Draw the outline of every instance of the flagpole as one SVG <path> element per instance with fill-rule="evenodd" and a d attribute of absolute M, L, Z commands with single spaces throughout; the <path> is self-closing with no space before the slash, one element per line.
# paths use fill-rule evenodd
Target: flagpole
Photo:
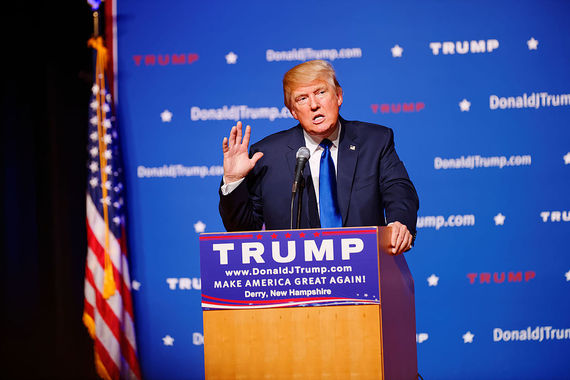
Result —
<path fill-rule="evenodd" d="M 99 9 L 100 11 L 100 7 L 102 0 L 87 0 L 87 2 L 91 7 L 93 14 L 93 26 L 94 30 L 93 34 L 93 38 L 95 38 L 99 37 L 100 33 L 100 27 L 101 23 Z"/>
<path fill-rule="evenodd" d="M 99 10 L 99 3 L 95 2 L 91 3 L 93 12 L 93 19 L 94 33 L 93 37 L 89 40 L 88 44 L 96 50 L 96 72 L 95 78 L 97 108 L 97 119 L 99 143 L 98 147 L 102 192 L 103 210 L 103 214 L 105 229 L 104 254 L 104 265 L 103 298 L 107 299 L 114 295 L 116 291 L 116 284 L 114 278 L 114 272 L 110 249 L 110 235 L 108 202 L 109 196 L 107 186 L 108 180 L 107 171 L 107 145 L 103 135 L 106 135 L 108 126 L 107 111 L 103 106 L 106 102 L 105 98 L 107 94 L 105 79 L 105 71 L 107 67 L 107 50 L 104 45 L 103 39 L 99 34 L 100 25 Z"/>
<path fill-rule="evenodd" d="M 96 9 L 93 13 L 93 21 L 94 31 L 93 35 L 95 38 L 99 36 L 99 13 Z"/>

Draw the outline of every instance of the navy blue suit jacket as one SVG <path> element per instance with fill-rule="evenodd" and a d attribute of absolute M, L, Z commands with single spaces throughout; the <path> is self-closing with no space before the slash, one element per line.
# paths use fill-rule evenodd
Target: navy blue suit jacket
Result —
<path fill-rule="evenodd" d="M 337 161 L 337 188 L 338 200 L 344 226 L 382 226 L 397 220 L 406 226 L 415 237 L 417 213 L 419 202 L 415 188 L 409 178 L 406 170 L 395 151 L 392 130 L 380 125 L 340 119 L 342 124 Z M 250 149 L 250 156 L 259 151 L 264 152 L 263 156 L 241 184 L 232 192 L 225 196 L 220 193 L 219 211 L 227 231 L 260 230 L 265 223 L 266 229 L 290 229 L 290 205 L 297 150 L 305 144 L 302 127 L 298 125 L 290 129 L 273 134 L 252 145 Z M 300 228 L 320 228 L 320 224 L 314 187 L 310 173 L 310 168 L 307 163 L 304 171 L 305 185 Z"/>

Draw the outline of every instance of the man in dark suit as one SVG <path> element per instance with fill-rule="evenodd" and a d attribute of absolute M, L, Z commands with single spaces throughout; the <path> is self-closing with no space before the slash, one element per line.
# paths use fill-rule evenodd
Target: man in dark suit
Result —
<path fill-rule="evenodd" d="M 355 121 L 347 121 L 338 116 L 344 95 L 332 67 L 327 61 L 316 60 L 302 63 L 289 70 L 283 78 L 285 104 L 299 124 L 291 129 L 273 134 L 252 145 L 250 155 L 248 149 L 251 132 L 250 125 L 243 132 L 241 121 L 232 127 L 229 138 L 223 139 L 224 165 L 223 185 L 220 189 L 220 213 L 227 231 L 258 230 L 264 226 L 268 229 L 288 229 L 290 225 L 291 189 L 296 162 L 296 153 L 300 147 L 307 146 L 311 155 L 304 174 L 306 189 L 303 193 L 303 211 L 300 221 L 300 228 L 305 228 L 392 225 L 392 253 L 398 254 L 410 249 L 415 239 L 417 212 L 419 205 L 417 194 L 404 166 L 395 151 L 392 130 L 383 126 Z"/>

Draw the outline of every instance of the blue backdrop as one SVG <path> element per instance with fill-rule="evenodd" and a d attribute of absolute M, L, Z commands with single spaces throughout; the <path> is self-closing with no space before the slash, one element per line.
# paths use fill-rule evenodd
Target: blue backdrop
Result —
<path fill-rule="evenodd" d="M 202 318 L 200 304 L 199 233 L 224 231 L 217 209 L 222 160 L 221 141 L 238 119 L 253 126 L 253 141 L 296 124 L 283 105 L 281 78 L 289 68 L 307 59 L 322 58 L 332 62 L 344 91 L 343 118 L 383 124 L 394 129 L 396 147 L 420 196 L 417 245 L 406 256 L 415 281 L 419 373 L 426 379 L 487 378 L 570 378 L 570 258 L 567 240 L 570 233 L 570 54 L 569 1 L 410 1 L 386 2 L 293 0 L 279 4 L 265 1 L 213 2 L 122 0 L 117 1 L 118 115 L 126 158 L 128 227 L 139 352 L 142 369 L 146 379 L 203 378 Z"/>

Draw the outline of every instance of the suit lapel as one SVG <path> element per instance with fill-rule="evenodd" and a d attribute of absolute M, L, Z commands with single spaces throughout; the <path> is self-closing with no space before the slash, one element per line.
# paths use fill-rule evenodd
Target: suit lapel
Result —
<path fill-rule="evenodd" d="M 286 153 L 286 159 L 289 171 L 289 176 L 292 180 L 294 178 L 294 174 L 296 162 L 296 153 L 299 148 L 304 145 L 304 141 L 302 135 L 302 131 L 300 134 L 301 128 L 298 126 L 294 131 L 291 136 L 288 143 L 289 150 Z"/>
<path fill-rule="evenodd" d="M 356 165 L 357 163 L 359 146 L 356 141 L 356 137 L 350 127 L 350 123 L 340 118 L 342 126 L 337 161 L 337 189 L 338 201 L 343 223 L 343 226 L 346 222 L 350 201 L 352 188 Z"/>

